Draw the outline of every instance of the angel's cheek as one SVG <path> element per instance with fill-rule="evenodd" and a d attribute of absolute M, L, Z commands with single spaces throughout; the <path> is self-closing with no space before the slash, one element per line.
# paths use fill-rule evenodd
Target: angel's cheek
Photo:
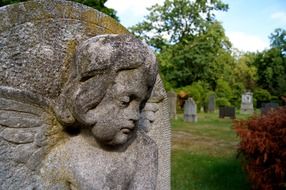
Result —
<path fill-rule="evenodd" d="M 103 143 L 107 143 L 113 140 L 114 136 L 116 135 L 117 131 L 115 128 L 110 125 L 105 124 L 107 123 L 101 123 L 99 121 L 96 125 L 92 127 L 92 133 L 95 138 L 99 141 Z"/>

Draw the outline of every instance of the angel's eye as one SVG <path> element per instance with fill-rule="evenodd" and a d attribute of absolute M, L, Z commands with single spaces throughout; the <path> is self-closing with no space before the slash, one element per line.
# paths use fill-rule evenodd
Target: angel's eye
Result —
<path fill-rule="evenodd" d="M 128 96 L 124 96 L 122 97 L 121 97 L 118 99 L 119 103 L 120 106 L 123 107 L 127 107 L 129 105 L 130 101 L 130 97 Z"/>

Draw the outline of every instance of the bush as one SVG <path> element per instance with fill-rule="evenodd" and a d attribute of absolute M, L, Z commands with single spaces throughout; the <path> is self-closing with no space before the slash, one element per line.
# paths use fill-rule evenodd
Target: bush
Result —
<path fill-rule="evenodd" d="M 254 90 L 254 92 L 253 96 L 256 102 L 257 102 L 257 106 L 258 108 L 262 106 L 260 105 L 265 102 L 269 102 L 271 99 L 271 95 L 267 90 L 260 88 L 258 88 Z"/>
<path fill-rule="evenodd" d="M 195 101 L 197 105 L 197 109 L 199 112 L 204 103 L 205 97 L 208 91 L 208 87 L 207 83 L 206 83 L 199 81 L 197 82 L 195 82 L 191 85 L 186 86 L 179 89 L 178 90 L 182 91 L 187 93 L 189 97 L 192 97 Z"/>
<path fill-rule="evenodd" d="M 271 99 L 271 93 L 270 95 L 269 91 L 266 90 L 261 88 L 256 88 L 254 91 L 254 98 L 255 98 L 259 101 L 270 101 Z"/>
<path fill-rule="evenodd" d="M 224 80 L 220 79 L 218 79 L 217 82 L 216 90 L 215 90 L 217 97 L 226 98 L 228 100 L 230 100 L 232 98 L 233 94 L 231 87 L 230 87 L 228 82 Z"/>
<path fill-rule="evenodd" d="M 203 100 L 202 105 L 204 109 L 204 112 L 208 112 L 209 110 L 208 111 L 209 98 L 212 96 L 216 96 L 215 92 L 213 91 L 207 91 L 205 94 L 205 96 Z"/>
<path fill-rule="evenodd" d="M 246 162 L 245 167 L 250 179 L 253 183 L 253 189 L 262 190 L 279 190 L 286 189 L 286 107 L 282 107 L 275 110 L 264 116 L 258 117 L 257 116 L 245 121 L 238 121 L 234 124 L 236 132 L 240 137 L 241 141 L 239 147 L 239 152 L 243 154 Z"/>
<path fill-rule="evenodd" d="M 232 85 L 232 89 L 233 95 L 231 99 L 230 98 L 230 103 L 235 106 L 235 107 L 240 108 L 241 104 L 241 99 L 242 95 L 245 90 L 245 88 L 243 84 L 243 83 L 236 82 L 238 83 L 235 83 Z"/>
<path fill-rule="evenodd" d="M 216 105 L 217 107 L 226 106 L 231 106 L 230 102 L 225 98 L 216 98 Z"/>

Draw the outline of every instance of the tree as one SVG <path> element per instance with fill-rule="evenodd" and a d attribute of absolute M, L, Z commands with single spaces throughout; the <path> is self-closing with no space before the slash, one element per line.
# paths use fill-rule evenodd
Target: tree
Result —
<path fill-rule="evenodd" d="M 230 100 L 232 99 L 233 93 L 233 92 L 228 82 L 222 79 L 218 79 L 217 82 L 215 93 L 216 93 L 216 104 L 218 107 L 221 106 L 229 106 L 231 105 Z"/>
<path fill-rule="evenodd" d="M 208 81 L 211 85 L 212 89 L 214 89 L 216 81 L 221 75 L 215 75 L 216 69 L 223 73 L 224 68 L 221 65 L 221 68 L 216 67 L 216 63 L 223 65 L 225 61 L 220 58 L 223 57 L 228 57 L 225 55 L 230 54 L 230 49 L 231 45 L 224 33 L 224 30 L 219 22 L 215 22 L 208 25 L 206 31 L 198 35 L 191 40 L 186 39 L 173 45 L 169 45 L 164 47 L 158 55 L 158 60 L 160 64 L 160 69 L 163 76 L 164 74 L 164 80 L 167 80 L 172 87 L 176 88 L 186 86 L 191 84 L 196 81 Z"/>
<path fill-rule="evenodd" d="M 3 6 L 10 4 L 21 2 L 29 1 L 27 0 L 1 0 L 0 3 L 0 7 Z"/>
<path fill-rule="evenodd" d="M 201 107 L 206 106 L 203 104 L 205 104 L 207 97 L 206 97 L 209 93 L 209 85 L 207 83 L 200 81 L 196 82 L 195 82 L 190 85 L 180 88 L 176 91 L 183 92 L 187 93 L 189 97 L 192 97 L 195 101 L 196 102 L 198 111 L 202 110 L 201 109 Z"/>
<path fill-rule="evenodd" d="M 239 58 L 233 69 L 233 77 L 236 82 L 238 82 L 242 83 L 245 88 L 249 90 L 254 90 L 254 89 L 256 86 L 256 82 L 258 78 L 257 73 L 257 69 L 253 64 L 254 61 L 256 57 L 256 54 L 251 53 L 247 53 L 239 57 Z"/>
<path fill-rule="evenodd" d="M 253 97 L 256 103 L 256 107 L 259 108 L 262 106 L 262 103 L 265 103 L 270 101 L 271 99 L 271 94 L 266 90 L 258 87 L 258 88 L 255 89 L 253 95 Z"/>
<path fill-rule="evenodd" d="M 277 28 L 272 34 L 271 32 L 269 39 L 270 37 L 270 43 L 271 47 L 280 49 L 282 53 L 282 55 L 283 53 L 285 57 L 286 55 L 286 31 L 285 29 Z"/>
<path fill-rule="evenodd" d="M 130 28 L 133 33 L 146 41 L 151 45 L 156 48 L 161 49 L 167 43 L 172 44 L 182 42 L 186 39 L 192 38 L 199 33 L 205 32 L 209 23 L 215 21 L 214 11 L 221 10 L 225 11 L 228 9 L 228 5 L 224 4 L 219 0 L 196 0 L 192 1 L 188 0 L 166 0 L 162 6 L 157 4 L 148 9 L 150 13 L 146 16 L 144 21 Z"/>
<path fill-rule="evenodd" d="M 113 18 L 119 22 L 119 18 L 116 15 L 116 11 L 114 9 L 105 7 L 105 5 L 104 4 L 108 1 L 106 0 L 73 0 L 73 1 L 89 6 L 94 8 L 108 15 Z"/>
<path fill-rule="evenodd" d="M 214 58 L 212 63 L 210 64 L 209 65 L 207 77 L 205 80 L 207 80 L 213 90 L 215 90 L 216 86 L 216 82 L 218 79 L 222 79 L 229 82 L 231 85 L 235 83 L 233 75 L 233 69 L 235 66 L 235 60 L 231 53 L 230 46 L 230 44 L 228 49 L 223 48 L 219 48 Z"/>
<path fill-rule="evenodd" d="M 226 11 L 229 6 L 218 0 L 166 0 L 163 5 L 155 5 L 148 9 L 150 14 L 146 16 L 144 21 L 130 28 L 133 33 L 143 39 L 157 50 L 157 57 L 160 65 L 160 69 L 164 83 L 169 88 L 177 88 L 186 86 L 198 81 L 208 81 L 217 68 L 213 65 L 219 57 L 227 56 L 230 52 L 231 44 L 225 35 L 224 30 L 220 23 L 216 21 L 214 13 L 219 10 Z M 221 76 L 216 76 L 210 79 L 212 89 L 215 85 L 217 80 Z"/>
<path fill-rule="evenodd" d="M 260 53 L 257 56 L 254 63 L 257 68 L 258 80 L 257 82 L 260 87 L 267 90 L 273 95 L 279 96 L 285 94 L 286 92 L 286 57 L 284 56 L 279 48 L 272 48 L 269 50 L 267 50 Z"/>
<path fill-rule="evenodd" d="M 116 11 L 113 9 L 105 7 L 104 3 L 105 4 L 107 0 L 71 0 L 88 6 L 89 6 L 94 8 L 110 16 L 119 22 L 119 18 L 116 15 Z M 1 0 L 0 3 L 0 7 L 6 5 L 15 3 L 29 1 L 27 0 Z"/>

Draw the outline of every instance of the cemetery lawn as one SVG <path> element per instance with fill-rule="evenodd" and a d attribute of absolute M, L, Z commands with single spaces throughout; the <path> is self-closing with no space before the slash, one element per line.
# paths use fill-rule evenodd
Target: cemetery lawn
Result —
<path fill-rule="evenodd" d="M 177 119 L 172 121 L 172 156 L 171 161 L 172 165 L 171 176 L 172 189 L 175 190 L 247 190 L 251 188 L 247 180 L 246 174 L 243 170 L 241 164 L 241 160 L 237 158 L 237 147 L 239 140 L 232 128 L 232 120 L 228 118 L 220 119 L 218 117 L 218 113 L 198 113 L 198 123 L 184 123 L 182 114 L 179 114 Z M 244 118 L 247 116 L 237 115 L 237 118 Z"/>

